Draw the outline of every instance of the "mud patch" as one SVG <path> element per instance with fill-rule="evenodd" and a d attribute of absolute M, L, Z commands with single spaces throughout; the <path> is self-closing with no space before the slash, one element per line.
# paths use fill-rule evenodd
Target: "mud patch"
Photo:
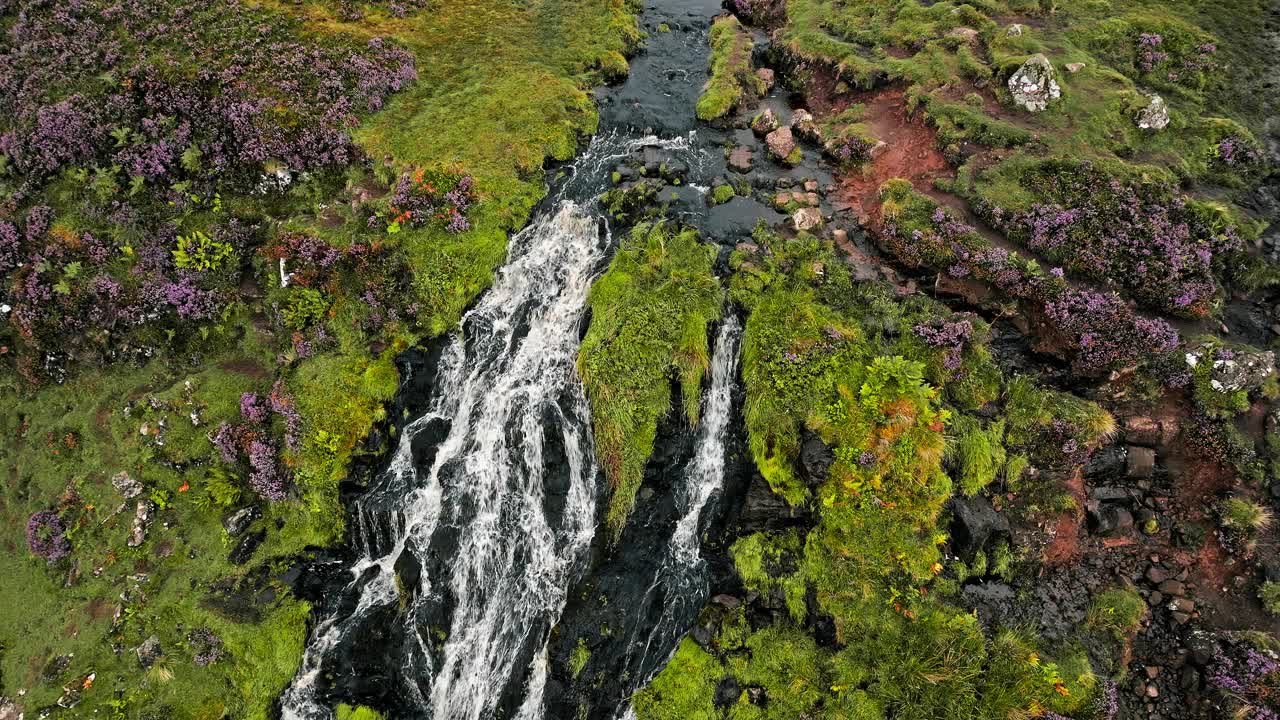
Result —
<path fill-rule="evenodd" d="M 837 203 L 851 209 L 864 225 L 878 226 L 880 208 L 879 187 L 891 178 L 906 178 L 919 191 L 948 206 L 964 209 L 963 203 L 958 198 L 933 188 L 936 179 L 954 179 L 954 172 L 936 145 L 936 131 L 925 124 L 921 118 L 907 115 L 904 102 L 905 90 L 900 87 L 889 87 L 850 97 L 846 104 L 861 103 L 864 107 L 864 121 L 873 137 L 887 144 L 885 148 L 863 167 L 838 177 L 836 195 Z"/>

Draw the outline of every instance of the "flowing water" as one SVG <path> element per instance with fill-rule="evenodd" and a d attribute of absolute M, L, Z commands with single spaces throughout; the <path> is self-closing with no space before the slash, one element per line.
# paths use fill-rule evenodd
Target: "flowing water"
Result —
<path fill-rule="evenodd" d="M 701 552 L 700 531 L 703 526 L 704 511 L 724 487 L 726 468 L 726 441 L 733 409 L 732 394 L 737 378 L 741 324 L 735 315 L 729 315 L 719 328 L 712 361 L 711 385 L 703 401 L 700 426 L 695 439 L 694 456 L 686 469 L 675 498 L 679 516 L 653 583 L 644 594 L 644 602 L 659 602 L 658 620 L 650 627 L 637 627 L 629 651 L 637 669 L 635 690 L 644 685 L 665 664 L 680 638 L 688 629 L 707 599 L 707 580 Z"/>
<path fill-rule="evenodd" d="M 284 720 L 328 720 L 338 699 L 363 701 L 391 710 L 389 717 L 464 720 L 556 718 L 544 694 L 554 686 L 552 629 L 562 620 L 571 593 L 606 550 L 596 538 L 605 483 L 594 458 L 589 410 L 575 367 L 590 284 L 606 266 L 614 241 L 595 201 L 616 163 L 645 149 L 678 160 L 690 168 L 687 196 L 672 209 L 692 222 L 707 217 L 698 189 L 723 171 L 723 133 L 697 128 L 691 110 L 707 74 L 706 28 L 719 6 L 707 0 L 660 0 L 645 11 L 650 22 L 668 22 L 674 31 L 654 36 L 626 83 L 603 96 L 602 131 L 574 162 L 558 170 L 550 196 L 536 209 L 531 223 L 512 238 L 506 262 L 490 287 L 441 349 L 416 415 L 400 427 L 398 443 L 370 488 L 349 506 L 349 540 L 343 556 L 318 563 L 312 570 L 327 578 L 301 668 L 280 701 Z M 725 481 L 725 438 L 732 413 L 740 328 L 732 314 L 719 327 L 701 425 L 691 455 L 673 486 L 671 522 L 663 527 L 664 538 L 646 561 L 631 569 L 628 584 L 641 591 L 618 636 L 616 653 L 631 678 L 592 709 L 592 717 L 610 717 L 627 709 L 626 696 L 663 665 L 705 600 L 707 583 L 699 550 L 703 511 Z"/>

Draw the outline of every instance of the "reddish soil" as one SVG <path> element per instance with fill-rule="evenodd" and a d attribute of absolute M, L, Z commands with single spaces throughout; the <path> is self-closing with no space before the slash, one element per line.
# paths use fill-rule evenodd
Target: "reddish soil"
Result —
<path fill-rule="evenodd" d="M 1054 526 L 1053 538 L 1042 554 L 1043 564 L 1047 566 L 1069 564 L 1078 560 L 1082 553 L 1080 545 L 1080 535 L 1082 523 L 1082 515 L 1079 510 L 1061 513 Z M 1078 507 L 1083 509 L 1086 498 L 1085 484 L 1082 469 L 1078 468 L 1066 479 L 1065 486 L 1075 499 Z"/>
<path fill-rule="evenodd" d="M 951 206 L 963 207 L 957 199 L 933 189 L 933 181 L 939 178 L 954 178 L 954 172 L 936 146 L 936 132 L 917 117 L 908 117 L 903 103 L 905 92 L 901 87 L 889 87 L 851 98 L 852 102 L 861 102 L 866 109 L 865 120 L 871 135 L 888 144 L 874 159 L 859 170 L 838 179 L 837 202 L 854 209 L 861 223 L 878 225 L 880 207 L 879 188 L 887 180 L 900 177 L 911 181 L 917 190 Z"/>

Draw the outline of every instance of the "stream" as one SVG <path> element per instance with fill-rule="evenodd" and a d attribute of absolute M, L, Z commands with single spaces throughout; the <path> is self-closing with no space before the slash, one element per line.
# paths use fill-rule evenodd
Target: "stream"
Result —
<path fill-rule="evenodd" d="M 591 283 L 606 267 L 616 241 L 597 200 L 621 160 L 658 157 L 687 167 L 688 180 L 670 200 L 669 212 L 728 246 L 742 239 L 759 218 L 777 223 L 783 217 L 748 197 L 711 209 L 704 196 L 713 179 L 726 173 L 723 146 L 736 133 L 697 125 L 692 110 L 708 75 L 708 28 L 720 5 L 710 0 L 655 0 L 643 13 L 646 29 L 666 23 L 670 32 L 653 32 L 624 85 L 600 90 L 601 130 L 574 161 L 553 170 L 548 196 L 510 242 L 508 259 L 456 332 L 436 344 L 435 357 L 403 373 L 400 404 L 415 410 L 401 421 L 395 447 L 367 490 L 349 503 L 347 545 L 314 563 L 313 621 L 301 668 L 279 702 L 284 720 L 328 720 L 338 702 L 371 705 L 392 718 L 459 720 L 620 717 L 629 711 L 629 696 L 663 666 L 707 599 L 708 577 L 699 541 L 725 482 L 727 447 L 734 433 L 740 323 L 730 310 L 715 329 L 714 353 L 701 424 L 695 431 L 665 423 L 654 465 L 666 480 L 650 488 L 617 547 L 607 547 L 598 533 L 608 486 L 594 456 L 589 409 L 575 366 Z M 582 598 L 607 586 L 614 614 L 606 649 L 597 647 L 591 662 L 612 672 L 610 684 L 578 708 L 555 671 L 573 645 L 575 627 L 598 626 L 600 608 Z"/>

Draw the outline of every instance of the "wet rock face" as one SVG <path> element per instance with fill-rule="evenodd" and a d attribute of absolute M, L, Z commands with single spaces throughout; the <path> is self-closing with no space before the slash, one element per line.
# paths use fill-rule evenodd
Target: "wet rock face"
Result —
<path fill-rule="evenodd" d="M 743 534 L 761 531 L 773 531 L 806 524 L 811 520 L 807 510 L 791 506 L 785 499 L 773 492 L 768 483 L 762 476 L 756 475 L 750 482 L 738 519 L 738 530 Z"/>
<path fill-rule="evenodd" d="M 989 500 L 980 496 L 971 497 L 955 496 L 948 503 L 952 512 L 951 535 L 953 549 L 963 557 L 967 557 L 980 550 L 990 541 L 1000 537 L 1008 537 L 1011 531 L 1008 519 L 996 511 Z"/>
<path fill-rule="evenodd" d="M 834 464 L 835 458 L 833 450 L 814 433 L 806 432 L 800 452 L 800 460 L 805 480 L 808 485 L 815 486 L 824 482 L 827 478 L 830 468 Z"/>
<path fill-rule="evenodd" d="M 1061 97 L 1061 89 L 1056 81 L 1054 69 L 1046 56 L 1038 53 L 1029 58 L 1008 80 L 1008 87 L 1015 104 L 1030 112 L 1040 112 L 1048 108 L 1049 103 Z"/>
<path fill-rule="evenodd" d="M 1162 130 L 1168 125 L 1170 120 L 1168 106 L 1160 95 L 1153 93 L 1148 95 L 1149 101 L 1147 105 L 1138 111 L 1135 120 L 1138 127 L 1147 130 Z"/>

